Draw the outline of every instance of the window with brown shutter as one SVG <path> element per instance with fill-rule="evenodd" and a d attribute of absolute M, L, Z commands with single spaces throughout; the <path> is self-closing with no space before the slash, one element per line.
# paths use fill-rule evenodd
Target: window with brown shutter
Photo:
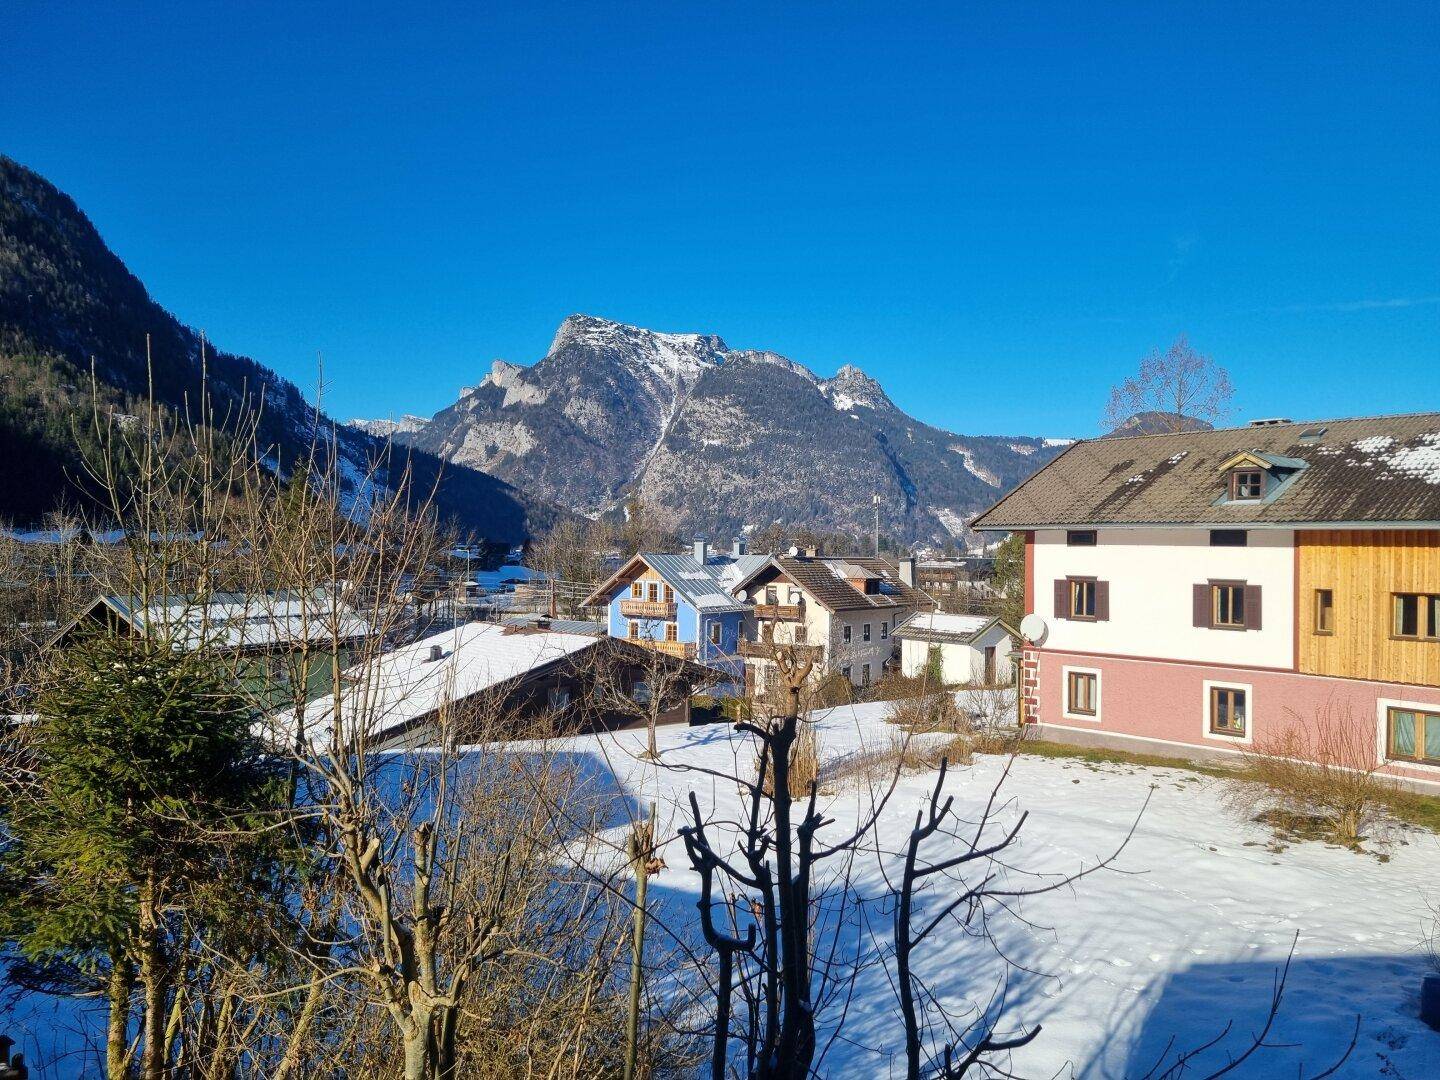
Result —
<path fill-rule="evenodd" d="M 1109 582 L 1087 577 L 1071 577 L 1055 580 L 1055 618 L 1084 621 L 1109 621 Z"/>
<path fill-rule="evenodd" d="M 1243 582 L 1229 581 L 1212 581 L 1193 586 L 1193 610 L 1192 625 L 1199 628 L 1239 630 L 1261 630 L 1261 587 Z"/>

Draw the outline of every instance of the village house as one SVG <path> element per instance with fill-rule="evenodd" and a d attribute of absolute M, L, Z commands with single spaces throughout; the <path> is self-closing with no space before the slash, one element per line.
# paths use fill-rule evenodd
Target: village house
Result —
<path fill-rule="evenodd" d="M 989 686 L 1012 682 L 1014 675 L 1014 663 L 1010 656 L 1018 637 L 1017 632 L 997 616 L 927 612 L 916 612 L 897 627 L 892 635 L 900 641 L 902 674 L 911 678 L 937 676 L 941 683 L 949 685 L 974 684 Z"/>
<path fill-rule="evenodd" d="M 297 669 L 303 666 L 307 697 L 314 697 L 330 688 L 334 665 L 348 666 L 358 645 L 371 635 L 370 623 L 331 591 L 323 588 L 303 591 L 281 590 L 256 593 L 217 593 L 200 596 L 178 594 L 148 599 L 113 594 L 98 596 L 52 636 L 46 647 L 62 647 L 93 633 L 142 636 L 165 642 L 180 651 L 207 650 L 232 662 L 244 690 L 263 707 L 293 699 L 291 681 Z M 297 664 L 295 658 L 304 654 L 304 665 Z"/>
<path fill-rule="evenodd" d="M 626 641 L 544 627 L 472 622 L 405 644 L 343 672 L 350 701 L 345 712 L 374 749 L 435 747 L 447 738 L 462 743 L 479 738 L 517 737 L 612 729 L 638 723 L 636 711 L 621 708 L 610 695 L 622 693 L 639 701 L 652 690 L 646 680 L 656 676 L 655 663 L 665 666 L 668 694 L 656 718 L 663 724 L 689 724 L 691 695 L 715 678 L 713 671 L 682 659 L 655 655 Z M 329 705 L 323 702 L 305 718 L 312 737 L 327 738 Z M 289 715 L 274 717 L 276 731 L 289 738 Z"/>
<path fill-rule="evenodd" d="M 789 554 L 767 558 L 735 582 L 734 594 L 749 604 L 741 652 L 745 657 L 747 686 L 762 693 L 774 681 L 772 643 L 810 648 L 818 672 L 838 672 L 859 688 L 879 679 L 891 665 L 896 651 L 892 635 L 895 628 L 917 611 L 933 609 L 934 601 L 914 586 L 914 559 L 901 559 L 898 568 L 879 558 L 820 556 L 813 548 L 803 553 L 794 548 Z"/>
<path fill-rule="evenodd" d="M 706 539 L 696 539 L 690 553 L 641 552 L 634 555 L 582 602 L 585 607 L 605 607 L 608 635 L 708 666 L 737 682 L 744 678 L 744 661 L 738 653 L 747 606 L 730 592 L 736 578 L 764 562 L 766 557 L 748 555 L 738 540 L 727 555 L 712 554 Z"/>
<path fill-rule="evenodd" d="M 1000 598 L 993 586 L 995 560 L 992 556 L 966 555 L 949 558 L 924 558 L 917 561 L 915 569 L 915 583 L 918 588 L 933 598 L 942 610 L 966 613 L 994 612 Z"/>
<path fill-rule="evenodd" d="M 1024 533 L 1027 616 L 1024 621 L 1023 718 L 1051 737 L 1144 750 L 1167 748 L 1234 754 L 1297 724 L 1316 734 L 1326 726 L 1358 724 L 1383 771 L 1423 783 L 1440 783 L 1440 412 L 1306 423 L 1267 421 L 1236 429 L 1102 439 L 1076 443 L 975 521 L 975 528 Z"/>

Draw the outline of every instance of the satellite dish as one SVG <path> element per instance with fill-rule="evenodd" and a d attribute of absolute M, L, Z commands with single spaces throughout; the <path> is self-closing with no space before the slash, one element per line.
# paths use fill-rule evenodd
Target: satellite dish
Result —
<path fill-rule="evenodd" d="M 1032 613 L 1024 616 L 1020 623 L 1019 629 L 1022 637 L 1031 642 L 1038 645 L 1043 643 L 1048 633 L 1048 627 L 1044 618 L 1037 614 Z"/>

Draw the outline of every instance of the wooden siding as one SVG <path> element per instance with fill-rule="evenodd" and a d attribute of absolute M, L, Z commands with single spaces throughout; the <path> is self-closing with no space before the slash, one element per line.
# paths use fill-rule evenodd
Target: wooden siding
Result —
<path fill-rule="evenodd" d="M 1392 637 L 1394 592 L 1440 593 L 1440 531 L 1329 530 L 1296 532 L 1298 670 L 1305 673 L 1425 686 L 1440 686 L 1440 642 L 1403 640 Z M 1316 634 L 1316 590 L 1333 590 L 1333 634 Z"/>

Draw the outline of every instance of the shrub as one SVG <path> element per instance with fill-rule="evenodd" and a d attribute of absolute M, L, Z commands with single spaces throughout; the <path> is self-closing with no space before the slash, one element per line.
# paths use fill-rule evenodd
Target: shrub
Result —
<path fill-rule="evenodd" d="M 887 721 L 910 733 L 941 732 L 959 733 L 968 727 L 951 693 L 942 691 L 894 700 L 887 711 Z"/>
<path fill-rule="evenodd" d="M 1319 711 L 1312 725 L 1296 720 L 1280 731 L 1256 742 L 1245 754 L 1245 768 L 1230 785 L 1226 796 L 1231 805 L 1248 815 L 1271 824 L 1283 835 L 1299 838 L 1317 838 L 1354 848 L 1378 821 L 1396 787 L 1380 773 L 1371 726 L 1356 721 L 1348 709 L 1335 716 L 1328 707 Z"/>

